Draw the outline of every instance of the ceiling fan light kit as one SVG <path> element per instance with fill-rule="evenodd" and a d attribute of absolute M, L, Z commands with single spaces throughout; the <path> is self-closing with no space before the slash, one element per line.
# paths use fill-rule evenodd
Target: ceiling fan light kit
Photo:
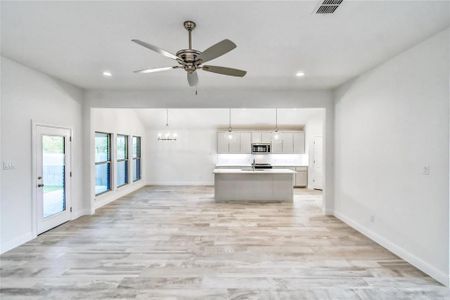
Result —
<path fill-rule="evenodd" d="M 228 76 L 242 77 L 246 75 L 246 71 L 238 69 L 225 67 L 208 65 L 202 65 L 204 63 L 219 57 L 229 52 L 238 46 L 229 39 L 225 39 L 208 48 L 202 52 L 192 48 L 192 32 L 196 27 L 196 23 L 192 21 L 185 21 L 183 25 L 188 32 L 188 49 L 182 49 L 177 51 L 175 55 L 165 50 L 137 39 L 133 39 L 132 41 L 146 48 L 156 52 L 162 55 L 177 61 L 179 65 L 170 67 L 156 68 L 149 68 L 135 71 L 135 73 L 151 73 L 165 71 L 175 69 L 184 69 L 187 73 L 187 79 L 189 86 L 197 86 L 199 81 L 197 73 L 198 69 L 205 71 Z"/>

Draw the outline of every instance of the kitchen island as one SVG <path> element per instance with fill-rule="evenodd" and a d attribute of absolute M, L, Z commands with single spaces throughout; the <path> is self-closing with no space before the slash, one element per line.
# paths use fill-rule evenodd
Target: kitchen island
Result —
<path fill-rule="evenodd" d="M 275 202 L 282 202 L 293 201 L 293 183 L 295 171 L 288 169 L 259 169 L 245 168 L 237 169 L 214 169 L 215 185 L 215 201 L 240 201 Z"/>

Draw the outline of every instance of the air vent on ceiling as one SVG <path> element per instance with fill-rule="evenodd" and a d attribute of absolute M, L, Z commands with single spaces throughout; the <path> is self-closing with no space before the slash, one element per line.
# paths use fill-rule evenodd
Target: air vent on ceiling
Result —
<path fill-rule="evenodd" d="M 342 2 L 344 0 L 323 0 L 323 1 L 318 8 L 316 12 L 316 14 L 330 14 L 334 13 L 339 6 Z"/>

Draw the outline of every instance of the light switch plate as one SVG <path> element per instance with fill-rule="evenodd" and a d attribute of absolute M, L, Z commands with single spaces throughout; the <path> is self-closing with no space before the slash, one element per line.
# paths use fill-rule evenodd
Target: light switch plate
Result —
<path fill-rule="evenodd" d="M 10 170 L 15 169 L 15 165 L 13 161 L 9 160 L 7 160 L 2 162 L 2 169 L 5 170 Z"/>

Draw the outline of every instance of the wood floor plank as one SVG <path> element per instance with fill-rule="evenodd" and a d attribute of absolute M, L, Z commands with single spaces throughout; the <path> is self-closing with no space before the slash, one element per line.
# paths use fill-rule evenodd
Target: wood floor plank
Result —
<path fill-rule="evenodd" d="M 19 247 L 0 256 L 0 299 L 321 299 L 450 299 L 450 291 L 412 266 L 335 218 L 322 215 L 320 207 L 321 195 L 318 191 L 297 190 L 294 203 L 216 203 L 213 198 L 213 189 L 209 187 L 147 187 L 117 200 L 100 209 L 92 216 L 85 216 L 54 229 Z"/>

